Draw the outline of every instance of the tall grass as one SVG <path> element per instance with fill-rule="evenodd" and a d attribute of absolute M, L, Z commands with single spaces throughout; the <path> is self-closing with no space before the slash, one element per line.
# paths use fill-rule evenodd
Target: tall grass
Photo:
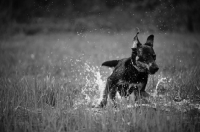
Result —
<path fill-rule="evenodd" d="M 101 96 L 101 92 L 104 87 L 107 76 L 113 71 L 99 66 L 105 60 L 125 57 L 130 55 L 130 43 L 132 39 L 132 33 L 122 33 L 110 35 L 85 33 L 86 34 L 54 34 L 30 36 L 29 37 L 22 35 L 14 36 L 7 40 L 1 40 L 0 73 L 1 71 L 0 82 L 0 131 L 93 131 L 160 131 L 200 131 L 199 106 L 199 98 L 200 76 L 199 61 L 196 59 L 199 55 L 199 39 L 196 35 L 174 34 L 172 35 L 156 34 L 154 47 L 157 54 L 157 60 L 161 70 L 155 75 L 150 77 L 146 90 L 153 96 L 144 104 L 142 99 L 135 103 L 131 97 L 129 100 L 121 98 L 117 99 L 118 108 L 114 108 L 111 101 L 107 107 L 102 109 L 91 108 L 97 102 Z M 144 42 L 147 34 L 140 35 L 141 42 Z"/>

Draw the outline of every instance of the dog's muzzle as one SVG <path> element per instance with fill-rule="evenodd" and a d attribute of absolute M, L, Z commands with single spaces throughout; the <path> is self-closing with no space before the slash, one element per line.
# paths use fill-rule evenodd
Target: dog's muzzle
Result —
<path fill-rule="evenodd" d="M 158 66 L 154 61 L 153 63 L 149 63 L 147 66 L 148 71 L 150 74 L 154 74 L 159 70 Z"/>
<path fill-rule="evenodd" d="M 158 66 L 155 62 L 147 64 L 143 62 L 137 61 L 136 62 L 136 66 L 137 68 L 136 69 L 140 72 L 148 72 L 150 74 L 154 74 L 159 70 Z"/>

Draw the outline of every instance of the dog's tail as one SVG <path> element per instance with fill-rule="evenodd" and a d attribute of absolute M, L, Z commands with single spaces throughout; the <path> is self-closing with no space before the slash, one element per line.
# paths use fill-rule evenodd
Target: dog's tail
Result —
<path fill-rule="evenodd" d="M 112 61 L 107 61 L 102 63 L 102 66 L 105 66 L 113 68 L 116 67 L 119 61 L 120 60 L 110 60 Z"/>

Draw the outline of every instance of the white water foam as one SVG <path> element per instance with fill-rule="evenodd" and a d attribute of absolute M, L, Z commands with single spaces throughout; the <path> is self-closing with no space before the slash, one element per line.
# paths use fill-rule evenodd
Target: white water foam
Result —
<path fill-rule="evenodd" d="M 102 99 L 103 91 L 105 87 L 105 82 L 102 78 L 102 76 L 100 72 L 100 67 L 96 66 L 90 65 L 87 63 L 83 63 L 85 64 L 84 67 L 86 71 L 90 73 L 90 75 L 88 74 L 90 76 L 87 76 L 86 83 L 85 87 L 91 87 L 90 91 L 91 90 L 97 90 L 96 93 L 97 95 L 91 99 L 92 98 L 87 98 L 88 103 L 89 102 L 93 101 L 95 103 L 99 102 Z M 86 89 L 85 88 L 82 92 L 84 93 L 85 90 L 88 90 Z M 91 76 L 95 78 L 91 79 Z"/>

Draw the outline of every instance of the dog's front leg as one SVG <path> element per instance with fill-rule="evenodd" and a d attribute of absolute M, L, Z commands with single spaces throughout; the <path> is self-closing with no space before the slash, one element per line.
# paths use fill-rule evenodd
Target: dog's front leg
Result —
<path fill-rule="evenodd" d="M 117 80 L 113 80 L 109 77 L 107 80 L 106 86 L 103 92 L 103 96 L 101 101 L 99 105 L 98 106 L 98 107 L 102 107 L 101 108 L 105 106 L 106 106 L 108 97 L 109 94 L 109 97 L 113 102 L 116 107 L 115 98 L 117 90 L 116 83 Z"/>
<path fill-rule="evenodd" d="M 103 92 L 103 96 L 101 101 L 99 105 L 100 108 L 101 106 L 101 108 L 105 106 L 106 106 L 107 102 L 108 94 L 109 92 L 108 87 L 105 87 L 104 91 Z"/>
<path fill-rule="evenodd" d="M 115 108 L 117 105 L 116 101 L 115 98 L 116 100 L 116 95 L 117 89 L 115 85 L 113 86 L 112 87 L 109 92 L 109 97 L 112 101 Z"/>
<path fill-rule="evenodd" d="M 110 90 L 112 86 L 112 81 L 109 77 L 107 80 L 106 86 L 103 92 L 103 96 L 101 101 L 99 105 L 98 106 L 98 107 L 102 107 L 101 108 L 105 106 L 106 106 L 107 102 L 108 95 L 111 90 Z"/>

